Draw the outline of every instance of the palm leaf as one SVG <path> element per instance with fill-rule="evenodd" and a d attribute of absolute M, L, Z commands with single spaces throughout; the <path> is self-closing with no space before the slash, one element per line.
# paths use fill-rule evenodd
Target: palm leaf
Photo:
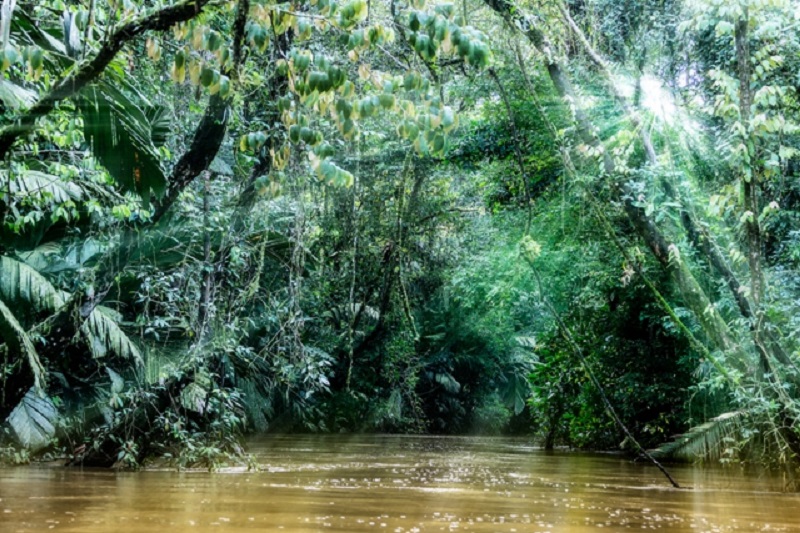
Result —
<path fill-rule="evenodd" d="M 157 147 L 165 145 L 172 130 L 173 125 L 169 111 L 166 106 L 158 105 L 154 105 L 149 108 L 145 114 L 150 126 L 151 138 L 153 144 Z"/>
<path fill-rule="evenodd" d="M 41 391 L 42 384 L 45 378 L 45 370 L 41 362 L 38 354 L 32 342 L 24 328 L 22 327 L 15 316 L 2 300 L 0 300 L 0 334 L 5 342 L 10 348 L 12 354 L 24 354 L 28 361 L 29 366 L 34 376 L 34 387 L 37 391 Z"/>
<path fill-rule="evenodd" d="M 36 100 L 36 93 L 25 88 L 7 79 L 0 78 L 0 102 L 6 107 L 14 111 L 30 107 Z"/>
<path fill-rule="evenodd" d="M 28 197 L 38 201 L 49 200 L 58 203 L 80 200 L 83 196 L 83 189 L 72 181 L 64 181 L 56 176 L 33 170 L 19 171 L 10 176 L 8 171 L 0 171 L 0 188 L 10 192 L 13 199 L 20 200 Z"/>
<path fill-rule="evenodd" d="M 525 400 L 530 394 L 530 386 L 524 375 L 515 372 L 505 377 L 505 384 L 500 389 L 502 400 L 506 407 L 513 410 L 517 416 L 525 409 Z"/>
<path fill-rule="evenodd" d="M 515 336 L 514 339 L 519 347 L 534 350 L 538 348 L 538 346 L 536 338 L 532 336 Z"/>
<path fill-rule="evenodd" d="M 100 359 L 105 357 L 112 352 L 123 358 L 133 360 L 137 366 L 143 366 L 143 359 L 138 347 L 122 330 L 118 324 L 119 317 L 115 311 L 107 307 L 97 306 L 81 326 L 80 331 L 92 353 L 93 357 Z"/>
<path fill-rule="evenodd" d="M 14 308 L 28 309 L 30 314 L 46 312 L 53 313 L 66 303 L 69 294 L 56 288 L 43 276 L 29 265 L 0 255 L 0 272 L 4 273 L 0 279 L 0 298 L 6 301 Z M 118 325 L 119 317 L 112 309 L 98 305 L 80 327 L 80 331 L 94 357 L 99 358 L 106 357 L 110 351 L 123 358 L 134 360 L 137 365 L 142 363 L 141 353 L 136 345 L 122 330 Z"/>
<path fill-rule="evenodd" d="M 90 238 L 78 239 L 64 247 L 58 242 L 44 243 L 29 251 L 17 251 L 17 257 L 39 272 L 45 274 L 55 274 L 75 271 L 89 266 L 95 261 L 107 250 L 108 246 L 95 239 Z"/>
<path fill-rule="evenodd" d="M 8 416 L 7 421 L 22 445 L 35 451 L 48 445 L 55 434 L 58 417 L 58 413 L 54 404 L 48 397 L 39 395 L 34 388 L 29 389 L 21 401 Z"/>
<path fill-rule="evenodd" d="M 0 256 L 0 296 L 13 309 L 28 309 L 30 314 L 45 312 L 54 312 L 66 302 L 66 293 L 55 288 L 48 280 L 32 267 L 24 263 L 5 256 Z"/>
<path fill-rule="evenodd" d="M 747 414 L 743 411 L 734 411 L 721 414 L 705 423 L 692 428 L 684 434 L 678 436 L 671 442 L 662 445 L 656 449 L 651 451 L 651 455 L 657 458 L 669 458 L 688 461 L 693 461 L 699 459 L 714 460 L 722 458 L 726 453 L 726 441 L 731 437 L 738 427 L 741 419 Z"/>

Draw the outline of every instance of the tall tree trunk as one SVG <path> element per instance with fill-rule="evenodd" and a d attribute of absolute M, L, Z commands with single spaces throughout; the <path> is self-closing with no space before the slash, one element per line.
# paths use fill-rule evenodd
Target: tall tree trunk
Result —
<path fill-rule="evenodd" d="M 751 284 L 750 291 L 756 314 L 759 315 L 764 291 L 764 283 L 761 265 L 761 251 L 762 247 L 759 217 L 757 176 L 754 167 L 755 154 L 752 139 L 750 135 L 750 119 L 752 100 L 752 91 L 750 86 L 751 74 L 748 34 L 749 18 L 745 9 L 745 15 L 735 24 L 735 41 L 737 69 L 739 85 L 739 101 L 740 121 L 746 134 L 742 140 L 745 148 L 745 155 L 742 167 L 743 171 L 740 178 L 744 202 L 745 226 L 748 249 L 748 262 L 750 270 Z"/>

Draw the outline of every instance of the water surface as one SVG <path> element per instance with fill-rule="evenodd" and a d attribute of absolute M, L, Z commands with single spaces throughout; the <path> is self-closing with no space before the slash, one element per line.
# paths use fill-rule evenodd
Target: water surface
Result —
<path fill-rule="evenodd" d="M 688 467 L 672 468 L 673 476 L 691 489 L 673 490 L 655 468 L 613 455 L 542 452 L 520 439 L 393 436 L 272 436 L 253 441 L 250 447 L 262 471 L 114 473 L 109 471 L 41 466 L 0 468 L 0 533 L 58 531 L 89 533 L 224 531 L 228 532 L 261 531 L 301 532 L 328 531 L 424 532 L 441 531 L 484 532 L 567 532 L 645 530 L 677 532 L 768 531 L 800 531 L 800 495 L 780 493 L 781 479 L 746 476 L 737 471 Z"/>

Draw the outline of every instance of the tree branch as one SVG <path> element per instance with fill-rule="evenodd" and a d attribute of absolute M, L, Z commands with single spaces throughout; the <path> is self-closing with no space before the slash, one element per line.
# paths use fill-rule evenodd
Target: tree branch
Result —
<path fill-rule="evenodd" d="M 210 0 L 187 0 L 178 4 L 164 8 L 123 25 L 113 33 L 93 58 L 77 64 L 73 70 L 54 85 L 52 89 L 32 107 L 10 125 L 0 129 L 0 160 L 4 159 L 17 138 L 34 130 L 37 119 L 50 113 L 58 103 L 75 95 L 100 75 L 125 44 L 147 31 L 165 31 L 175 24 L 194 18 Z"/>

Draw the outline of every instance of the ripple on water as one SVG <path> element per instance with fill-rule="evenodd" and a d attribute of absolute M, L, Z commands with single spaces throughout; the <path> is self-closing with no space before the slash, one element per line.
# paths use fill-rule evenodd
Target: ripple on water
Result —
<path fill-rule="evenodd" d="M 225 531 L 391 531 L 398 532 L 449 531 L 501 532 L 567 531 L 580 533 L 602 529 L 638 529 L 676 532 L 721 531 L 800 531 L 800 513 L 795 512 L 799 497 L 774 492 L 781 482 L 765 478 L 752 480 L 732 472 L 676 467 L 673 473 L 681 482 L 693 485 L 693 490 L 673 490 L 653 468 L 612 455 L 545 453 L 518 439 L 363 436 L 277 436 L 254 441 L 251 450 L 261 466 L 257 472 L 229 468 L 217 473 L 160 471 L 131 474 L 38 467 L 0 469 L 0 530 L 4 532 L 68 531 L 86 533 L 135 533 L 168 529 L 168 533 L 221 529 Z"/>

